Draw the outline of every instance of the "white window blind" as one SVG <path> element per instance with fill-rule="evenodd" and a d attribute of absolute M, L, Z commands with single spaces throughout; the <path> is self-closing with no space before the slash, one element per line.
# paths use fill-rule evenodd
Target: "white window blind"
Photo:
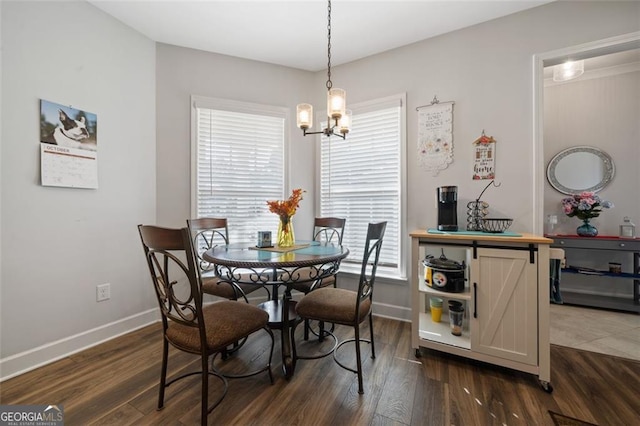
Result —
<path fill-rule="evenodd" d="M 402 159 L 403 123 L 402 102 L 400 98 L 378 102 L 371 102 L 365 107 L 359 109 L 353 108 L 352 128 L 345 141 L 334 138 L 321 137 L 321 215 L 347 218 L 343 242 L 352 253 L 343 263 L 347 267 L 349 262 L 361 264 L 368 223 L 373 222 L 388 221 L 378 267 L 389 271 L 390 275 L 403 276 L 401 241 L 401 225 L 403 176 Z"/>
<path fill-rule="evenodd" d="M 256 106 L 254 113 L 250 104 L 233 103 L 231 108 L 224 102 L 195 102 L 195 155 L 193 159 L 193 180 L 192 215 L 199 217 L 216 217 L 227 218 L 231 242 L 256 241 L 258 231 L 278 228 L 277 216 L 269 212 L 266 200 L 283 199 L 284 189 L 285 115 L 281 112 L 271 111 L 263 106 Z"/>

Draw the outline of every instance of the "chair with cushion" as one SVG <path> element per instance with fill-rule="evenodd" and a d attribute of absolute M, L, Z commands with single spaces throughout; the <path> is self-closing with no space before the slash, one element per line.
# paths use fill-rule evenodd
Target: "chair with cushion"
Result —
<path fill-rule="evenodd" d="M 228 299 L 235 300 L 242 298 L 248 303 L 247 295 L 263 287 L 268 294 L 267 299 L 269 299 L 270 293 L 265 287 L 257 285 L 237 283 L 233 283 L 216 277 L 211 263 L 202 258 L 202 254 L 207 250 L 216 246 L 229 244 L 227 218 L 207 218 L 190 219 L 186 221 L 191 234 L 197 258 L 197 264 L 201 271 L 202 283 L 203 292 L 212 295 Z"/>
<path fill-rule="evenodd" d="M 198 268 L 190 234 L 188 228 L 175 229 L 138 225 L 144 251 L 159 305 L 162 319 L 163 341 L 163 355 L 159 391 L 158 410 L 163 409 L 165 388 L 180 379 L 197 374 L 201 375 L 201 424 L 206 426 L 208 414 L 222 401 L 227 391 L 227 378 L 249 377 L 266 371 L 273 385 L 271 362 L 274 344 L 274 335 L 268 327 L 268 314 L 257 307 L 243 302 L 226 300 L 203 307 Z M 210 356 L 223 352 L 227 346 L 247 337 L 262 329 L 269 335 L 271 340 L 271 352 L 265 366 L 244 374 L 231 376 L 208 370 L 208 361 Z M 167 381 L 168 347 L 169 343 L 179 350 L 201 356 L 201 370 L 187 373 Z M 208 385 L 209 375 L 217 377 L 225 385 L 222 394 L 210 407 L 208 401 Z"/>
<path fill-rule="evenodd" d="M 328 217 L 322 218 L 315 218 L 313 234 L 313 240 L 325 243 L 333 243 L 341 245 L 342 243 L 346 219 L 342 218 Z M 336 287 L 337 280 L 335 274 L 324 279 L 310 282 L 295 283 L 292 287 L 296 290 L 306 294 L 315 289 L 330 286 Z M 304 337 L 306 341 L 308 339 L 310 327 L 309 322 L 305 320 Z M 323 332 L 318 332 L 319 339 L 322 340 L 323 336 Z M 300 274 L 305 276 L 305 271 L 301 269 Z M 320 329 L 323 330 L 322 323 Z M 314 273 L 310 271 L 311 275 Z"/>
<path fill-rule="evenodd" d="M 353 291 L 339 288 L 325 287 L 312 291 L 303 297 L 296 305 L 296 311 L 300 318 L 306 320 L 314 320 L 350 326 L 354 328 L 355 338 L 346 340 L 337 345 L 333 351 L 334 359 L 341 367 L 358 374 L 359 393 L 363 394 L 362 364 L 361 360 L 360 341 L 371 343 L 371 357 L 375 359 L 374 339 L 372 315 L 372 297 L 380 251 L 386 227 L 386 222 L 369 224 L 367 234 L 359 282 L 358 291 Z M 357 369 L 343 365 L 337 358 L 336 353 L 344 343 L 355 342 Z M 359 325 L 368 317 L 369 321 L 370 340 L 360 339 Z M 294 345 L 294 359 L 316 358 L 298 356 Z"/>

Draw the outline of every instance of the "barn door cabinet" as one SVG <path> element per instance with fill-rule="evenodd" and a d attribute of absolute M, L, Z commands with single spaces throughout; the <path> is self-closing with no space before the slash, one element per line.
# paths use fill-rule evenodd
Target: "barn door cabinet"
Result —
<path fill-rule="evenodd" d="M 437 350 L 530 373 L 537 375 L 544 390 L 551 392 L 550 375 L 549 319 L 549 246 L 553 240 L 531 234 L 522 234 L 518 237 L 476 233 L 469 235 L 461 233 L 433 234 L 423 231 L 415 231 L 410 234 L 412 241 L 412 345 L 418 358 L 421 347 Z M 465 290 L 459 293 L 448 293 L 426 286 L 423 260 L 427 254 L 436 256 L 443 254 L 448 258 L 465 263 Z M 461 336 L 452 335 L 447 306 L 449 300 L 457 300 L 463 304 L 465 311 Z M 444 299 L 441 322 L 432 321 L 429 300 L 432 296 Z"/>

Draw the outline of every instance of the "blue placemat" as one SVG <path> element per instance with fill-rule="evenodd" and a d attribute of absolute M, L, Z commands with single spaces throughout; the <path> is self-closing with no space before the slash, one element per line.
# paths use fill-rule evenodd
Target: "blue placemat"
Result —
<path fill-rule="evenodd" d="M 442 231 L 435 229 L 430 228 L 426 230 L 430 234 L 455 235 L 473 235 L 492 236 L 515 237 L 522 237 L 522 234 L 515 233 L 513 232 L 507 231 L 500 233 L 491 233 L 479 231 Z"/>

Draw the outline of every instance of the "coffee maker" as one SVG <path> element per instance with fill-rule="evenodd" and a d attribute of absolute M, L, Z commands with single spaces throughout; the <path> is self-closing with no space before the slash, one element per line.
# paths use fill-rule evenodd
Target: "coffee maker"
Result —
<path fill-rule="evenodd" d="M 457 218 L 457 186 L 443 186 L 437 188 L 438 214 L 438 225 L 437 229 L 441 231 L 458 231 Z"/>

